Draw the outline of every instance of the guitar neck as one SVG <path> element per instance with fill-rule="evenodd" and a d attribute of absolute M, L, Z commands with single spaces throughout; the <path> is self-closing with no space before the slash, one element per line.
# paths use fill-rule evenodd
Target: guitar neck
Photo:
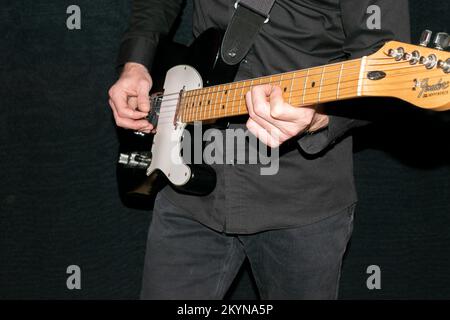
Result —
<path fill-rule="evenodd" d="M 361 96 L 362 91 L 366 58 L 349 61 L 269 76 L 230 83 L 184 92 L 181 97 L 179 105 L 179 113 L 181 121 L 186 123 L 218 119 L 222 118 L 247 114 L 245 95 L 253 86 L 269 84 L 281 87 L 284 100 L 291 105 L 297 107 L 353 98 Z"/>

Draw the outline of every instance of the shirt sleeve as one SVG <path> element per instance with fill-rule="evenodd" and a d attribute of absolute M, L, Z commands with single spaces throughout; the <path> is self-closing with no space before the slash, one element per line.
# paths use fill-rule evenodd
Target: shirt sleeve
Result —
<path fill-rule="evenodd" d="M 409 6 L 407 0 L 340 0 L 341 17 L 341 21 L 345 37 L 343 45 L 343 51 L 346 59 L 355 59 L 372 54 L 384 45 L 384 43 L 392 40 L 396 40 L 404 42 L 410 42 Z M 327 128 L 316 133 L 303 135 L 298 141 L 301 148 L 308 154 L 316 154 L 322 152 L 333 144 L 343 136 L 351 129 L 365 125 L 370 121 L 353 119 L 335 115 L 329 115 L 329 124 Z M 367 21 L 371 16 L 379 13 L 380 13 L 379 25 L 376 21 Z"/>
<path fill-rule="evenodd" d="M 140 63 L 148 67 L 151 67 L 158 43 L 161 35 L 166 35 L 169 31 L 180 11 L 182 6 L 182 0 L 134 0 L 132 6 L 131 20 L 128 28 L 123 37 L 120 47 L 117 62 L 117 67 L 121 67 L 127 62 L 135 62 Z"/>

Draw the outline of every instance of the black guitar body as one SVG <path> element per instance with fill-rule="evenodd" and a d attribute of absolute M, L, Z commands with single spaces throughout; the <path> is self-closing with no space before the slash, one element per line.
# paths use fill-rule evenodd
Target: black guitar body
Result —
<path fill-rule="evenodd" d="M 220 51 L 223 35 L 222 31 L 215 29 L 209 29 L 197 38 L 189 47 L 166 41 L 160 43 L 153 66 L 150 72 L 154 83 L 151 94 L 162 93 L 166 73 L 171 68 L 177 65 L 189 65 L 195 68 L 202 77 L 204 87 L 216 85 L 233 81 L 236 75 L 239 64 L 232 66 L 225 64 L 220 56 Z M 145 168 L 130 167 L 119 164 L 117 173 L 119 186 L 119 193 L 124 204 L 130 207 L 145 209 L 152 208 L 155 196 L 168 182 L 165 176 L 158 171 L 147 177 Z M 209 165 L 189 165 L 192 172 L 191 179 L 184 186 L 174 186 L 178 191 L 196 195 L 205 195 L 211 192 L 215 187 L 216 179 L 214 170 Z M 118 133 L 120 144 L 120 154 L 137 153 L 150 156 L 150 150 L 152 145 L 153 135 L 147 135 L 141 136 L 132 131 L 118 128 Z M 226 122 L 221 121 L 211 124 L 216 127 L 226 126 Z M 193 125 L 188 125 L 185 130 L 192 130 Z"/>

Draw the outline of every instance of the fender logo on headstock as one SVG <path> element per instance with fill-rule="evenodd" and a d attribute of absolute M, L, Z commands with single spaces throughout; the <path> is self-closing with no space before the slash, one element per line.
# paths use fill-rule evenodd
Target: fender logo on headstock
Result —
<path fill-rule="evenodd" d="M 440 95 L 448 94 L 448 90 L 446 91 L 442 91 L 448 89 L 450 86 L 450 81 L 443 81 L 442 78 L 435 84 L 430 84 L 429 82 L 429 78 L 426 78 L 421 81 L 416 80 L 416 87 L 421 89 L 420 94 L 419 92 L 418 98 L 425 98 L 433 96 Z"/>

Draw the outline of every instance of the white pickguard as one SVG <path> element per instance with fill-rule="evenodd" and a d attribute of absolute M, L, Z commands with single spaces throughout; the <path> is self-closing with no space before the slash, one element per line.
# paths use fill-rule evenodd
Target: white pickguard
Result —
<path fill-rule="evenodd" d="M 172 184 L 179 186 L 183 185 L 188 182 L 191 176 L 191 171 L 189 167 L 183 163 L 181 155 L 181 140 L 186 124 L 180 122 L 175 125 L 173 120 L 175 116 L 179 98 L 179 92 L 182 90 L 189 90 L 198 89 L 203 87 L 203 82 L 199 73 L 192 67 L 185 65 L 180 65 L 172 68 L 167 72 L 164 85 L 164 96 L 161 105 L 157 127 L 157 131 L 153 139 L 152 152 L 152 160 L 150 165 L 147 170 L 147 175 L 151 174 L 158 169 L 163 172 Z"/>

